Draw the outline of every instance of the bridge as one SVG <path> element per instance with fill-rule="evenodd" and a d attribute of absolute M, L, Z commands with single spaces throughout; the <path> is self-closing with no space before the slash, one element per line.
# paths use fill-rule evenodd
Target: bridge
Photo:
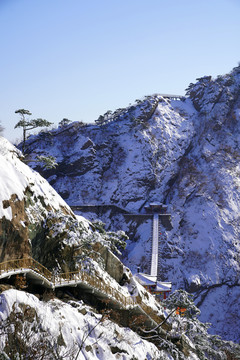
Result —
<path fill-rule="evenodd" d="M 103 215 L 106 211 L 110 210 L 115 213 L 122 214 L 127 221 L 132 220 L 137 220 L 144 221 L 148 219 L 152 219 L 152 245 L 151 264 L 151 268 L 150 275 L 157 277 L 158 275 L 159 249 L 159 232 L 160 222 L 168 231 L 172 230 L 171 215 L 166 212 L 167 206 L 159 203 L 151 203 L 148 205 L 144 205 L 145 213 L 139 213 L 133 212 L 131 213 L 127 210 L 117 205 L 113 204 L 95 204 L 69 205 L 74 212 L 78 211 L 82 213 L 90 212 L 94 212 L 99 216 Z"/>
<path fill-rule="evenodd" d="M 69 205 L 73 212 L 78 212 L 78 211 L 82 214 L 84 214 L 88 212 L 93 212 L 97 214 L 97 216 L 101 216 L 106 211 L 110 210 L 115 213 L 120 214 L 122 214 L 126 219 L 127 220 L 134 220 L 138 219 L 143 221 L 148 219 L 152 219 L 153 217 L 153 212 L 143 213 L 129 212 L 129 210 L 127 210 L 117 205 L 113 204 L 80 204 L 78 205 Z M 167 230 L 172 230 L 171 217 L 171 215 L 166 213 L 161 213 L 160 215 L 159 213 L 159 218 L 162 224 L 166 229 Z M 85 216 L 87 215 L 82 215 Z"/>
<path fill-rule="evenodd" d="M 130 296 L 125 296 L 121 290 L 121 286 L 117 283 L 107 283 L 95 272 L 90 274 L 80 268 L 78 271 L 55 274 L 31 257 L 26 257 L 28 258 L 16 259 L 7 261 L 0 263 L 0 279 L 9 278 L 12 276 L 21 274 L 26 276 L 27 280 L 33 284 L 40 285 L 48 289 L 54 289 L 62 287 L 75 287 L 77 286 L 84 291 L 92 294 L 101 300 L 105 300 L 110 303 L 113 308 L 130 312 L 133 316 L 141 315 L 144 319 L 143 324 L 150 328 L 154 328 L 158 324 L 164 320 L 163 316 L 153 310 L 143 298 L 139 296 L 134 297 Z"/>

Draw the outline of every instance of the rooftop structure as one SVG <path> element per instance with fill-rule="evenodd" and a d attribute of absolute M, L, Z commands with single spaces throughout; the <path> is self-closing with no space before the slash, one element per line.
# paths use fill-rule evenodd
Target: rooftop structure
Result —
<path fill-rule="evenodd" d="M 162 213 L 166 213 L 167 207 L 168 206 L 161 203 L 153 202 L 154 203 L 149 203 L 149 205 L 144 206 L 145 210 L 148 212 L 157 212 L 161 214 Z"/>
<path fill-rule="evenodd" d="M 163 282 L 157 281 L 157 278 L 158 277 L 138 272 L 140 273 L 138 273 L 134 275 L 138 282 L 151 293 L 155 295 L 161 300 L 166 299 L 171 291 L 172 286 L 171 282 Z"/>

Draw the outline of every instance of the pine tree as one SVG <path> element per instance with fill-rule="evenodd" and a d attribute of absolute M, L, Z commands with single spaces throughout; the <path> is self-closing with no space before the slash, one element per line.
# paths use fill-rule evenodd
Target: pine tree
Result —
<path fill-rule="evenodd" d="M 23 129 L 23 140 L 22 151 L 24 155 L 25 153 L 26 133 L 28 131 L 34 129 L 38 127 L 47 127 L 51 125 L 52 123 L 44 119 L 40 118 L 35 119 L 31 120 L 26 120 L 26 115 L 32 115 L 32 114 L 29 110 L 23 109 L 19 109 L 15 111 L 16 114 L 20 114 L 21 119 L 15 126 L 15 128 L 22 127 Z"/>
<path fill-rule="evenodd" d="M 59 123 L 59 125 L 60 127 L 64 127 L 71 123 L 71 120 L 67 119 L 68 118 L 63 118 Z"/>
<path fill-rule="evenodd" d="M 113 253 L 119 256 L 121 255 L 121 250 L 124 250 L 126 247 L 126 242 L 129 238 L 128 237 L 124 231 L 120 230 L 116 232 L 110 231 L 109 232 L 105 230 L 105 225 L 102 221 L 98 220 L 94 220 L 92 223 L 97 231 L 101 234 L 102 238 L 106 241 L 106 244 Z"/>
<path fill-rule="evenodd" d="M 44 168 L 47 169 L 49 169 L 56 168 L 58 164 L 57 165 L 56 158 L 52 156 L 37 156 L 36 158 L 38 162 L 42 163 Z"/>

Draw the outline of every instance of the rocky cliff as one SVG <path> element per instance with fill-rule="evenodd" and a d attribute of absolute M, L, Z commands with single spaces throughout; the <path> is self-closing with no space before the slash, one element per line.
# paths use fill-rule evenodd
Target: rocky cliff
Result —
<path fill-rule="evenodd" d="M 196 84 L 190 84 L 185 99 L 174 100 L 158 95 L 148 97 L 125 109 L 119 109 L 113 113 L 109 112 L 98 119 L 98 125 L 86 125 L 76 122 L 64 127 L 30 137 L 27 144 L 29 164 L 40 171 L 70 206 L 78 206 L 80 213 L 91 219 L 99 217 L 107 224 L 107 228 L 117 230 L 121 228 L 127 232 L 130 238 L 123 260 L 134 271 L 140 265 L 143 271 L 148 272 L 151 247 L 151 218 L 137 217 L 136 214 L 144 214 L 144 206 L 151 202 L 158 201 L 167 205 L 172 218 L 172 231 L 161 225 L 159 279 L 173 281 L 174 288 L 184 288 L 193 293 L 197 303 L 202 311 L 202 318 L 213 323 L 213 330 L 227 339 L 239 341 L 240 335 L 238 324 L 240 315 L 239 308 L 240 282 L 239 277 L 240 243 L 239 239 L 240 183 L 239 177 L 240 141 L 240 67 L 236 67 L 230 74 L 213 79 L 209 76 L 199 79 Z M 35 160 L 35 156 L 48 154 L 55 156 L 59 166 L 54 170 L 43 170 Z"/>
<path fill-rule="evenodd" d="M 99 262 L 104 269 L 119 282 L 123 275 L 123 266 L 119 259 L 110 251 L 111 245 L 107 232 L 101 236 L 94 226 L 84 218 L 75 216 L 71 209 L 43 177 L 27 166 L 22 160 L 22 153 L 1 136 L 0 141 L 0 181 L 1 185 L 0 196 L 0 262 L 27 257 L 32 257 L 51 270 L 64 272 L 77 270 L 78 266 L 83 260 L 88 262 L 89 267 L 94 266 L 94 261 Z"/>
<path fill-rule="evenodd" d="M 33 171 L 21 161 L 21 153 L 4 138 L 0 138 L 0 161 L 1 165 L 0 176 L 1 183 L 0 200 L 0 257 L 1 261 L 6 261 L 13 258 L 20 258 L 32 255 L 32 250 L 31 241 L 40 236 L 45 232 L 44 223 L 51 212 L 67 215 L 73 214 L 68 206 L 40 175 Z"/>

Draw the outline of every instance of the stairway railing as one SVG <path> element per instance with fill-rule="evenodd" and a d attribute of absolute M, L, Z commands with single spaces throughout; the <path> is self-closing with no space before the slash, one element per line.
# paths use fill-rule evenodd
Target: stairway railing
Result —
<path fill-rule="evenodd" d="M 29 269 L 33 270 L 46 278 L 47 280 L 52 281 L 52 275 L 51 271 L 50 271 L 41 264 L 32 258 L 31 257 L 27 257 L 27 258 L 16 259 L 10 260 L 0 263 L 0 274 L 5 273 L 3 272 L 7 273 L 11 271 L 22 269 Z"/>

